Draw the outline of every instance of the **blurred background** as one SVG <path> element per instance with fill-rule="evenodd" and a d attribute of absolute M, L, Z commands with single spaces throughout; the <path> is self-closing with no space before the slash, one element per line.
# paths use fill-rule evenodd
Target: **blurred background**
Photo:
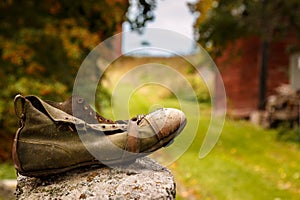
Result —
<path fill-rule="evenodd" d="M 16 94 L 28 95 L 33 94 L 45 99 L 56 101 L 63 101 L 72 94 L 73 84 L 78 70 L 84 59 L 95 46 L 117 33 L 128 32 L 113 44 L 110 49 L 121 54 L 137 48 L 149 47 L 165 42 L 173 52 L 144 50 L 132 52 L 121 57 L 113 63 L 100 81 L 95 105 L 98 111 L 109 117 L 114 117 L 110 112 L 112 90 L 115 82 L 124 74 L 134 67 L 147 63 L 157 63 L 171 67 L 178 71 L 187 79 L 194 89 L 202 113 L 196 135 L 191 145 L 181 157 L 169 166 L 177 181 L 177 199 L 298 199 L 300 195 L 300 131 L 299 127 L 300 77 L 300 0 L 198 0 L 110 0 L 77 1 L 63 0 L 47 0 L 43 1 L 31 0 L 2 0 L 0 4 L 0 164 L 0 180 L 16 179 L 11 156 L 11 148 L 14 135 L 19 125 L 14 112 L 13 99 Z M 180 107 L 178 101 L 168 89 L 156 86 L 145 86 L 134 93 L 131 100 L 130 108 L 133 114 L 146 113 L 156 104 L 163 106 Z M 227 118 L 220 138 L 214 150 L 203 159 L 199 159 L 199 151 L 210 121 L 213 104 L 218 109 L 225 109 L 218 97 L 222 81 L 225 87 L 227 102 Z M 200 51 L 197 42 L 207 51 L 216 64 L 223 80 L 216 79 L 213 73 L 205 73 L 209 78 L 209 84 L 203 80 L 193 66 L 181 56 L 202 60 L 195 56 Z M 160 36 L 151 34 L 153 28 L 170 30 L 190 39 L 183 43 L 174 40 L 162 41 Z M 11 194 L 4 193 L 10 188 L 0 181 L 0 198 L 7 199 Z M 186 112 L 190 123 L 198 122 L 195 115 Z M 210 97 L 209 90 L 210 86 L 214 91 L 214 95 Z M 195 130 L 184 130 L 186 135 Z"/>

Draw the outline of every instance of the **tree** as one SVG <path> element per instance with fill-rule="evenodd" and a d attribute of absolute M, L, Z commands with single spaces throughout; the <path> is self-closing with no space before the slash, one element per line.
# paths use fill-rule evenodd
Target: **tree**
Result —
<path fill-rule="evenodd" d="M 26 94 L 34 94 L 46 98 L 58 101 L 61 101 L 71 95 L 74 80 L 78 69 L 82 61 L 91 50 L 102 41 L 116 33 L 118 29 L 124 21 L 128 20 L 126 16 L 127 11 L 130 5 L 127 0 L 116 0 L 112 1 L 104 0 L 80 1 L 64 0 L 47 0 L 43 1 L 35 0 L 5 0 L 0 2 L 0 80 L 0 137 L 5 138 L 0 140 L 0 160 L 10 158 L 10 144 L 6 142 L 11 139 L 16 130 L 17 124 L 12 101 L 15 95 L 19 93 Z M 139 0 L 137 2 L 139 14 L 130 18 L 131 26 L 140 28 L 148 21 L 153 19 L 152 11 L 154 8 L 153 1 Z"/>
<path fill-rule="evenodd" d="M 135 1 L 131 1 L 131 8 L 135 11 L 133 12 L 128 12 L 127 17 L 127 19 L 131 26 L 131 29 L 134 30 L 141 32 L 142 30 L 145 26 L 148 21 L 150 21 L 154 20 L 155 17 L 153 11 L 156 7 L 156 0 L 137 0 Z"/>
<path fill-rule="evenodd" d="M 300 39 L 300 2 L 297 0 L 284 1 L 284 0 L 223 0 L 201 0 L 197 2 L 189 4 L 190 8 L 193 13 L 198 13 L 199 17 L 194 25 L 194 28 L 198 42 L 210 52 L 214 56 L 220 56 L 222 52 L 229 42 L 236 40 L 236 39 L 248 36 L 258 36 L 261 40 L 262 51 L 261 49 L 262 60 L 260 64 L 260 71 L 259 102 L 259 109 L 263 109 L 265 101 L 266 95 L 267 65 L 268 61 L 267 54 L 269 50 L 269 44 L 273 41 L 285 37 L 292 32 L 296 33 Z"/>

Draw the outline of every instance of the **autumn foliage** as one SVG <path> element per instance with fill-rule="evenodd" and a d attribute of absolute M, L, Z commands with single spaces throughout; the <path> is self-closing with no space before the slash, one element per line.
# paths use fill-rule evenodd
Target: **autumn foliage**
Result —
<path fill-rule="evenodd" d="M 126 18 L 126 14 L 129 4 L 127 0 L 109 1 L 95 1 L 47 0 L 43 1 L 33 0 L 6 0 L 0 2 L 0 89 L 0 161 L 5 160 L 10 158 L 10 149 L 12 139 L 18 125 L 14 112 L 13 105 L 13 99 L 16 94 L 20 93 L 25 95 L 34 94 L 46 98 L 58 101 L 62 101 L 70 95 L 72 91 L 73 82 L 80 64 L 88 53 L 98 44 L 115 33 L 117 29 Z"/>

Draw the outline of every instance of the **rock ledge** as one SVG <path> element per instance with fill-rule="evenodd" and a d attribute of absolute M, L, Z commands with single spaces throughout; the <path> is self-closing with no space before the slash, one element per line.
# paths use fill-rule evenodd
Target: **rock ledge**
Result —
<path fill-rule="evenodd" d="M 19 175 L 17 181 L 16 197 L 20 200 L 23 199 L 29 199 L 33 200 L 38 199 L 89 199 L 175 199 L 176 192 L 174 179 L 170 171 L 166 168 L 158 164 L 150 158 L 145 157 L 139 159 L 134 163 L 125 167 L 111 168 L 104 167 L 100 168 L 96 168 L 94 167 L 78 169 L 62 174 L 49 177 L 37 178 L 28 177 Z"/>

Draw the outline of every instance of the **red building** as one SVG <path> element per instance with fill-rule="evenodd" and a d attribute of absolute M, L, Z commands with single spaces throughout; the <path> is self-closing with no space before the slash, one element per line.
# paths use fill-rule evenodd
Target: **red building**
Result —
<path fill-rule="evenodd" d="M 245 38 L 239 39 L 229 45 L 223 52 L 222 56 L 215 60 L 217 66 L 222 76 L 225 87 L 227 98 L 227 106 L 228 114 L 234 117 L 243 118 L 249 117 L 250 113 L 258 109 L 259 81 L 259 69 L 261 58 L 261 43 L 259 39 L 255 37 Z M 286 39 L 274 42 L 270 44 L 270 50 L 268 53 L 268 65 L 267 92 L 267 96 L 273 94 L 275 88 L 284 83 L 289 83 L 290 78 L 289 74 L 290 64 L 290 57 L 294 54 L 289 52 L 288 53 L 288 48 L 296 47 L 296 44 L 300 42 L 294 37 L 287 37 Z M 216 98 L 216 103 L 218 106 L 218 101 Z M 218 92 L 218 85 L 216 89 Z M 300 57 L 299 62 L 300 64 Z"/>

